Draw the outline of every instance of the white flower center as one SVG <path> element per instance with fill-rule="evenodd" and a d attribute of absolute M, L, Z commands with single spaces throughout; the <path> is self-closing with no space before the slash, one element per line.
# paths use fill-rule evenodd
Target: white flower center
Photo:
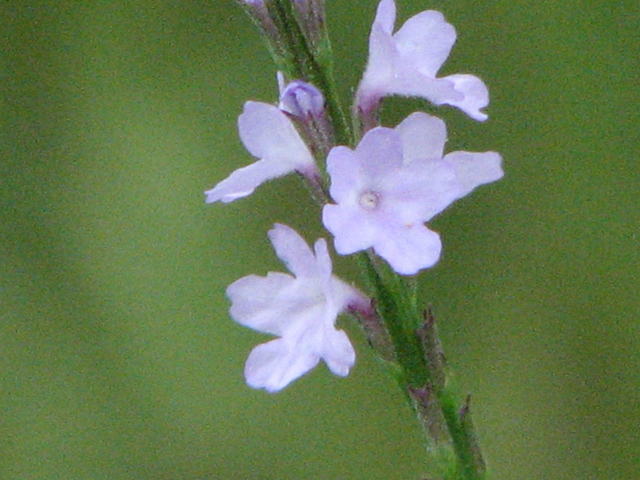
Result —
<path fill-rule="evenodd" d="M 370 190 L 366 190 L 360 194 L 359 200 L 359 204 L 363 209 L 368 210 L 372 210 L 376 209 L 380 201 L 380 196 L 377 192 Z"/>

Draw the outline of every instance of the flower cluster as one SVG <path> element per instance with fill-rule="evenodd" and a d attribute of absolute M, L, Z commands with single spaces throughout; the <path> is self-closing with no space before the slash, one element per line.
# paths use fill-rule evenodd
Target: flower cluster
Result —
<path fill-rule="evenodd" d="M 241 141 L 257 161 L 237 170 L 206 193 L 206 202 L 230 202 L 251 194 L 260 184 L 296 171 L 311 187 L 322 207 L 322 223 L 332 235 L 336 252 L 342 256 L 364 251 L 372 257 L 381 257 L 398 275 L 413 275 L 436 264 L 443 249 L 439 235 L 424 224 L 479 185 L 496 181 L 503 175 L 499 153 L 445 152 L 447 133 L 444 121 L 422 112 L 413 113 L 392 129 L 378 124 L 376 118 L 383 97 L 393 95 L 422 97 L 434 104 L 455 106 L 475 120 L 484 121 L 488 116 L 480 110 L 488 105 L 488 89 L 476 75 L 458 74 L 438 78 L 436 74 L 446 59 L 457 37 L 454 29 L 438 11 L 424 11 L 411 18 L 394 34 L 395 0 L 380 1 L 369 39 L 369 60 L 354 100 L 355 123 L 364 126 L 363 136 L 351 145 L 335 145 L 337 127 L 326 107 L 329 93 L 320 89 L 305 78 L 293 78 L 287 83 L 282 73 L 278 74 L 280 94 L 277 105 L 248 101 L 237 122 Z M 247 276 L 228 286 L 227 295 L 232 303 L 230 315 L 238 323 L 278 337 L 253 349 L 246 363 L 245 374 L 248 385 L 275 393 L 323 360 L 334 374 L 346 376 L 356 360 L 354 350 L 345 333 L 334 326 L 340 312 L 371 311 L 375 302 L 332 274 L 332 265 L 325 239 L 316 241 L 313 252 L 298 233 L 284 225 L 278 224 L 268 233 L 276 253 L 293 275 L 269 272 L 266 277 Z M 323 2 L 318 0 L 292 0 L 301 31 L 317 44 L 321 44 L 324 21 Z M 244 2 L 271 37 L 277 37 L 279 21 L 269 8 L 269 0 L 258 2 Z M 326 165 L 326 177 L 318 165 Z"/>

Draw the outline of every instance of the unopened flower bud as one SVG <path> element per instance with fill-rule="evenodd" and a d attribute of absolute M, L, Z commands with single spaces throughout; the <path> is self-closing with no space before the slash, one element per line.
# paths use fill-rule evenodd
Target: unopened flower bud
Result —
<path fill-rule="evenodd" d="M 330 149 L 334 144 L 334 138 L 332 126 L 326 114 L 325 100 L 321 91 L 313 85 L 298 79 L 286 84 L 283 72 L 278 72 L 277 77 L 280 94 L 278 108 L 292 118 L 305 138 L 313 153 L 325 157 Z"/>
<path fill-rule="evenodd" d="M 279 109 L 300 119 L 319 118 L 324 114 L 325 106 L 324 96 L 315 86 L 300 80 L 295 80 L 285 85 L 282 73 L 278 71 L 278 81 L 280 90 Z"/>

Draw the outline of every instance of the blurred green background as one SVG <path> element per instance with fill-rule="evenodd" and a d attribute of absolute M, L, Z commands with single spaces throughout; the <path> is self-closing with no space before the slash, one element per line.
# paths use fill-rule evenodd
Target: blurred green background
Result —
<path fill-rule="evenodd" d="M 275 396 L 246 387 L 241 371 L 249 350 L 267 337 L 238 326 L 228 318 L 224 287 L 241 276 L 281 269 L 265 235 L 275 220 L 292 225 L 312 241 L 322 234 L 316 209 L 294 177 L 271 183 L 249 198 L 227 205 L 204 206 L 202 192 L 251 159 L 237 138 L 235 122 L 245 100 L 276 101 L 275 73 L 256 30 L 232 0 L 7 1 L 0 4 L 0 479 L 296 480 L 303 479 L 419 479 L 425 470 L 419 429 L 393 381 L 383 374 L 354 327 L 345 322 L 360 356 L 350 378 L 336 378 L 323 365 Z M 436 110 L 449 123 L 449 148 L 503 153 L 506 178 L 458 202 L 431 225 L 443 235 L 443 261 L 421 276 L 425 302 L 434 304 L 447 351 L 461 384 L 474 396 L 476 423 L 495 479 L 640 479 L 640 296 L 638 292 L 640 249 L 640 133 L 640 2 L 631 1 L 398 0 L 399 22 L 428 7 L 441 9 L 460 35 L 443 73 L 474 72 L 488 83 L 492 97 L 489 123 L 477 124 L 452 108 Z M 337 74 L 345 102 L 355 86 L 366 60 L 368 32 L 377 1 L 328 0 L 328 16 L 339 66 Z M 422 101 L 393 99 L 386 103 L 385 120 L 391 125 L 415 109 L 433 110 Z M 345 278 L 357 278 L 344 259 L 337 259 L 337 269 Z"/>

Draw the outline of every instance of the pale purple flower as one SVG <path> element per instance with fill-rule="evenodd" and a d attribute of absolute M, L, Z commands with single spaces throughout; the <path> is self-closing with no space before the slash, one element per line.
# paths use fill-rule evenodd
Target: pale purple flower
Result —
<path fill-rule="evenodd" d="M 288 226 L 277 224 L 268 233 L 277 255 L 294 275 L 270 272 L 266 277 L 251 275 L 240 279 L 227 287 L 227 295 L 231 301 L 230 315 L 237 322 L 258 331 L 272 334 L 281 337 L 255 347 L 250 354 L 245 366 L 246 381 L 252 388 L 263 388 L 270 392 L 277 392 L 317 365 L 322 358 L 333 373 L 345 377 L 355 362 L 355 352 L 345 332 L 334 327 L 337 315 L 349 307 L 357 308 L 368 304 L 366 298 L 357 290 L 332 275 L 332 266 L 325 239 L 319 239 L 315 245 L 315 255 L 300 235 Z"/>
<path fill-rule="evenodd" d="M 334 147 L 327 158 L 327 169 L 331 179 L 330 195 L 337 204 L 326 204 L 323 210 L 323 224 L 334 235 L 336 251 L 340 254 L 350 254 L 372 247 L 376 253 L 385 259 L 397 273 L 409 275 L 434 265 L 440 257 L 441 245 L 440 236 L 423 224 L 442 211 L 455 200 L 471 192 L 476 186 L 497 180 L 503 176 L 500 155 L 494 152 L 479 153 L 455 152 L 445 155 L 446 127 L 442 120 L 423 113 L 413 113 L 394 129 L 378 127 L 367 132 L 355 150 L 342 146 Z"/>
<path fill-rule="evenodd" d="M 312 155 L 289 118 L 274 105 L 250 101 L 245 103 L 243 112 L 238 119 L 238 127 L 241 140 L 249 152 L 260 160 L 250 165 L 239 169 L 212 189 L 205 192 L 207 204 L 219 201 L 227 203 L 251 194 L 255 188 L 266 181 L 295 172 L 299 173 L 315 183 L 320 176 L 314 159 Z"/>
<path fill-rule="evenodd" d="M 484 121 L 488 116 L 479 110 L 488 105 L 489 99 L 487 87 L 478 77 L 466 74 L 456 74 L 436 79 L 437 72 L 447 58 L 456 39 L 455 27 L 446 22 L 442 14 L 436 11 L 424 11 L 412 17 L 394 34 L 393 31 L 396 13 L 395 0 L 382 0 L 379 4 L 369 39 L 369 61 L 357 93 L 356 104 L 361 113 L 366 116 L 376 109 L 382 97 L 389 95 L 398 95 L 424 97 L 436 105 L 448 104 L 457 107 L 476 120 Z"/>

